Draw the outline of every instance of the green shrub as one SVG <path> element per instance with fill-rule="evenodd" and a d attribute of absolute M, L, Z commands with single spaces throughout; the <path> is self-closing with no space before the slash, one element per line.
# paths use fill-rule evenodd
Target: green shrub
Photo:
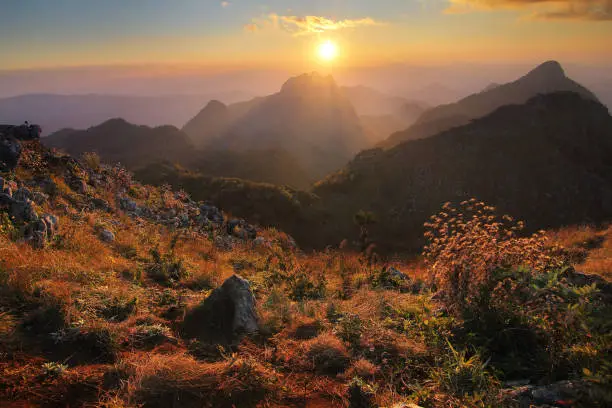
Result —
<path fill-rule="evenodd" d="M 497 386 L 497 380 L 487 370 L 488 362 L 483 362 L 481 358 L 478 354 L 474 354 L 468 357 L 468 353 L 464 350 L 458 351 L 449 343 L 448 345 L 449 351 L 444 357 L 440 366 L 433 369 L 432 374 L 432 379 L 437 386 L 445 392 L 456 397 L 473 396 L 479 394 L 487 394 Z"/>
<path fill-rule="evenodd" d="M 146 270 L 148 275 L 154 280 L 162 284 L 168 285 L 188 277 L 190 274 L 182 259 L 175 255 L 174 251 L 178 237 L 175 237 L 171 242 L 169 250 L 166 254 L 161 254 L 158 248 L 152 249 L 150 253 L 152 259 Z"/>
<path fill-rule="evenodd" d="M 289 278 L 289 297 L 293 300 L 297 301 L 308 300 L 315 300 L 324 298 L 326 291 L 326 280 L 324 275 L 320 274 L 314 277 L 314 282 L 307 271 L 300 271 Z"/>

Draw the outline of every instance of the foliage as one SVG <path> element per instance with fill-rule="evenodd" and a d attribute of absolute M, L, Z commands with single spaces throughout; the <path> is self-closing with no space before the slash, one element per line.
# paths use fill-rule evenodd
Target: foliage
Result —
<path fill-rule="evenodd" d="M 168 285 L 181 280 L 189 276 L 190 272 L 185 265 L 183 260 L 176 255 L 175 250 L 179 238 L 177 234 L 171 240 L 168 251 L 162 255 L 158 248 L 151 249 L 150 254 L 152 259 L 147 268 L 147 272 L 150 277 L 160 283 Z"/>
<path fill-rule="evenodd" d="M 526 267 L 535 272 L 543 272 L 551 268 L 558 268 L 562 266 L 562 260 L 556 258 L 553 251 L 547 248 L 544 234 L 540 233 L 527 237 L 518 237 L 525 225 L 521 222 L 516 222 L 509 216 L 497 217 L 494 208 L 476 200 L 472 199 L 461 203 L 459 208 L 455 208 L 449 203 L 445 204 L 442 212 L 431 217 L 431 222 L 426 224 L 428 244 L 424 249 L 424 255 L 431 272 L 431 279 L 439 291 L 447 307 L 455 312 L 460 313 L 472 308 L 486 308 L 490 305 L 480 295 L 494 289 L 499 281 L 499 271 L 513 268 Z"/>

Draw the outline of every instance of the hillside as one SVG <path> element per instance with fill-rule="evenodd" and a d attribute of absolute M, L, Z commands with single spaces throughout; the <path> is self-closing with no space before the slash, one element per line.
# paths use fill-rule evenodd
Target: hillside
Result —
<path fill-rule="evenodd" d="M 42 139 L 43 143 L 47 146 L 60 149 L 72 155 L 77 156 L 87 152 L 97 152 L 104 161 L 113 162 L 120 162 L 131 168 L 136 167 L 160 160 L 180 161 L 192 154 L 193 146 L 185 134 L 173 126 L 162 126 L 153 128 L 131 124 L 122 119 L 111 119 L 99 125 L 83 130 L 73 130 L 67 129 L 59 131 Z"/>
<path fill-rule="evenodd" d="M 197 146 L 204 148 L 215 147 L 218 138 L 223 137 L 230 127 L 250 110 L 262 102 L 264 98 L 255 98 L 248 101 L 234 103 L 228 106 L 219 101 L 214 100 L 209 102 L 197 115 L 192 118 L 183 126 L 182 131 L 186 133 Z"/>
<path fill-rule="evenodd" d="M 426 111 L 410 128 L 392 135 L 379 145 L 386 148 L 394 146 L 405 141 L 430 137 L 444 130 L 467 124 L 472 120 L 488 114 L 501 107 L 506 105 L 523 103 L 536 95 L 562 91 L 575 92 L 588 99 L 597 101 L 595 95 L 579 84 L 567 77 L 561 65 L 555 61 L 548 61 L 535 68 L 524 76 L 513 82 L 493 87 L 488 87 L 479 93 L 471 95 L 454 103 L 439 106 Z"/>
<path fill-rule="evenodd" d="M 520 225 L 494 215 L 488 207 L 473 200 L 459 208 L 445 207 L 431 226 L 431 246 L 423 254 L 423 263 L 380 263 L 372 256 L 330 248 L 322 252 L 301 252 L 291 237 L 274 229 L 265 229 L 232 217 L 209 202 L 198 202 L 184 192 L 142 185 L 120 166 L 99 165 L 91 158 L 83 162 L 44 148 L 36 141 L 22 141 L 0 133 L 1 144 L 19 142 L 19 160 L 0 179 L 0 401 L 7 407 L 34 406 L 152 408 L 179 406 L 187 408 L 290 407 L 376 408 L 381 407 L 550 406 L 561 405 L 599 407 L 611 404 L 609 320 L 612 312 L 612 286 L 599 276 L 575 272 L 571 265 L 593 267 L 591 252 L 599 258 L 609 247 L 609 232 L 589 228 L 551 232 L 555 242 L 566 243 L 567 249 L 549 246 L 541 236 L 519 238 Z M 226 180 L 225 196 L 201 197 L 230 204 L 242 201 L 242 195 L 232 196 L 231 180 Z M 559 105 L 572 102 L 556 98 Z"/>
<path fill-rule="evenodd" d="M 361 153 L 343 170 L 318 184 L 314 191 L 322 200 L 326 209 L 335 221 L 318 238 L 326 242 L 339 241 L 354 229 L 352 215 L 361 210 L 373 211 L 380 221 L 371 227 L 373 239 L 383 247 L 414 251 L 422 245 L 423 222 L 446 201 L 459 202 L 476 196 L 497 207 L 503 212 L 526 221 L 530 230 L 586 222 L 598 222 L 611 219 L 612 211 L 610 204 L 612 173 L 612 118 L 605 107 L 592 99 L 585 99 L 576 93 L 556 93 L 532 98 L 526 104 L 503 107 L 485 117 L 426 139 L 406 142 L 388 150 L 376 149 Z"/>
<path fill-rule="evenodd" d="M 345 164 L 359 150 L 368 146 L 368 140 L 353 107 L 331 76 L 326 77 L 313 72 L 289 79 L 278 93 L 240 105 L 224 107 L 217 103 L 210 104 L 186 125 L 184 129 L 198 144 L 226 150 L 238 151 L 264 149 L 285 150 L 295 157 L 300 165 L 314 178 L 321 177 Z"/>

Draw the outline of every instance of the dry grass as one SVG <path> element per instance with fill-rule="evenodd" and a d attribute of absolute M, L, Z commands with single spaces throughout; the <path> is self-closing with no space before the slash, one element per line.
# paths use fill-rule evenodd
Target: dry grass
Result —
<path fill-rule="evenodd" d="M 212 238 L 199 231 L 170 229 L 149 220 L 132 218 L 116 209 L 114 188 L 93 188 L 91 194 L 108 202 L 113 211 L 92 210 L 84 204 L 85 198 L 70 189 L 59 172 L 48 174 L 57 185 L 57 193 L 37 211 L 59 215 L 59 236 L 42 251 L 12 239 L 8 230 L 0 232 L 0 400 L 16 405 L 94 406 L 119 408 L 180 406 L 185 407 L 347 407 L 348 386 L 358 377 L 380 407 L 410 400 L 430 406 L 487 406 L 481 401 L 450 395 L 461 392 L 461 378 L 452 377 L 453 371 L 488 384 L 496 384 L 481 358 L 448 349 L 455 336 L 465 335 L 460 316 L 450 317 L 442 303 L 432 298 L 431 287 L 407 292 L 374 285 L 372 278 L 387 265 L 366 263 L 359 254 L 339 250 L 305 254 L 293 249 L 289 236 L 269 228 L 262 233 L 268 244 L 261 246 L 237 240 L 230 250 L 217 249 Z M 235 272 L 250 280 L 256 300 L 261 332 L 231 349 L 218 350 L 181 337 L 180 329 L 185 313 L 198 304 Z M 577 270 L 612 277 L 612 230 L 578 226 L 547 234 L 550 242 L 585 251 L 586 257 Z M 465 277 L 477 283 L 489 266 L 526 255 L 521 247 L 491 242 L 491 237 L 502 232 L 501 227 L 481 225 L 485 232 L 469 246 L 455 246 L 462 258 L 455 259 L 457 252 L 444 253 L 447 264 L 472 270 Z M 167 190 L 132 184 L 128 190 L 139 204 L 155 205 L 165 211 L 184 204 Z M 182 265 L 185 273 L 174 279 L 159 282 L 148 273 L 155 262 L 153 250 Z M 432 267 L 420 259 L 407 261 L 398 259 L 390 264 L 413 280 L 429 281 Z M 512 243 L 531 243 L 529 260 L 537 260 L 542 243 L 512 237 Z M 99 228 L 111 229 L 117 238 L 112 244 L 99 241 Z M 33 178 L 34 170 L 19 168 L 17 178 Z M 118 170 L 112 186 L 125 185 L 125 176 Z M 592 350 L 582 343 L 574 350 Z M 97 166 L 95 157 L 86 158 Z"/>

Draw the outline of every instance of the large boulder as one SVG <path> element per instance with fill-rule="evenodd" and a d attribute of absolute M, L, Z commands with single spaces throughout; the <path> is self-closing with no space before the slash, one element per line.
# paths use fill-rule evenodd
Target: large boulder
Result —
<path fill-rule="evenodd" d="M 257 332 L 259 328 L 255 306 L 255 299 L 248 281 L 238 275 L 233 275 L 217 288 L 199 305 L 188 311 L 184 319 L 182 330 L 183 335 L 189 338 L 195 338 L 206 343 L 233 345 L 239 342 L 244 335 Z"/>
<path fill-rule="evenodd" d="M 0 133 L 0 171 L 7 172 L 12 171 L 17 165 L 22 152 L 22 148 L 20 143 L 15 137 L 8 135 Z"/>

